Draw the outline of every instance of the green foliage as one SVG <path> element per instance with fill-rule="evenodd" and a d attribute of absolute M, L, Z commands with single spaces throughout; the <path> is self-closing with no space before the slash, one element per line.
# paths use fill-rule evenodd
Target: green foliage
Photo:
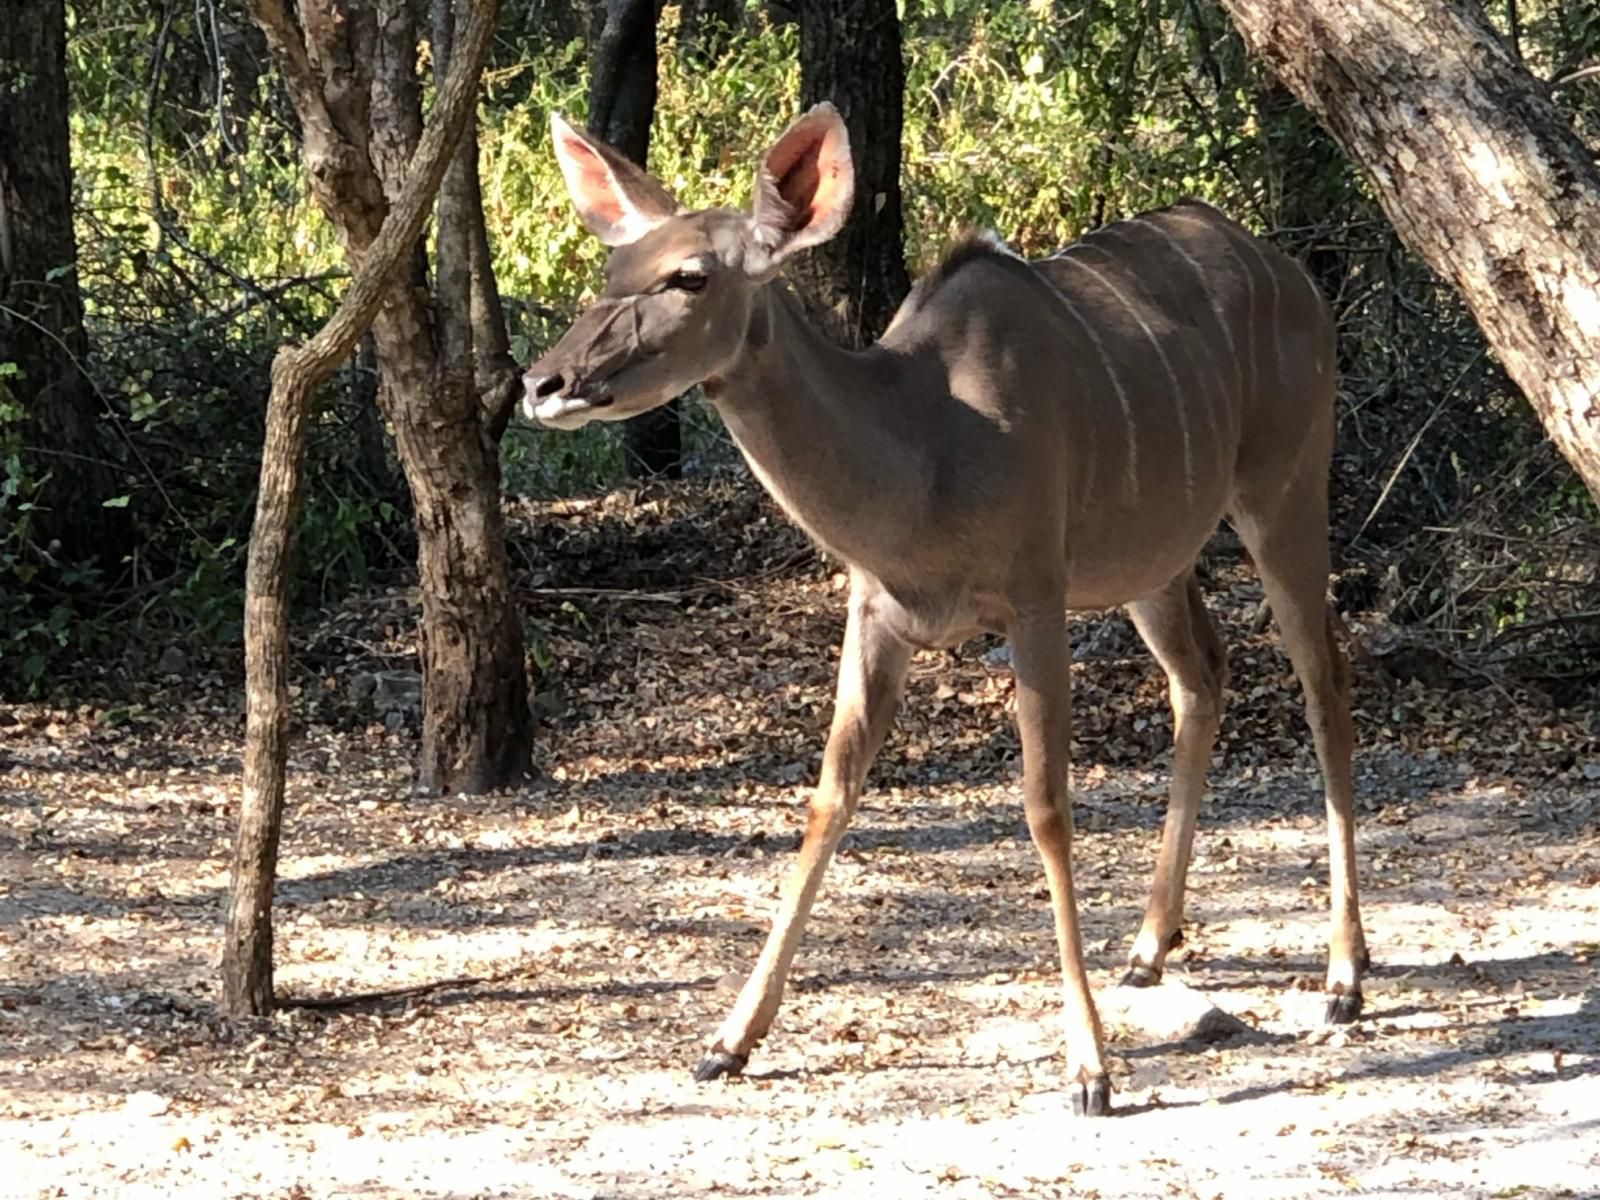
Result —
<path fill-rule="evenodd" d="M 18 364 L 0 360 L 0 662 L 7 665 L 2 675 L 10 675 L 30 694 L 38 689 L 51 655 L 69 643 L 74 612 L 58 599 L 36 598 L 34 585 L 49 564 L 48 552 L 42 553 L 31 536 L 32 517 L 45 479 L 31 473 L 23 460 L 22 432 L 24 413 L 12 387 L 24 383 Z M 61 572 L 71 582 L 87 582 L 80 571 L 69 567 Z"/>

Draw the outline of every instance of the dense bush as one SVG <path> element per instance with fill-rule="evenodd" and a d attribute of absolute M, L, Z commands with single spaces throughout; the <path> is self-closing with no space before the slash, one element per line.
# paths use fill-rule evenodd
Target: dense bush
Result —
<path fill-rule="evenodd" d="M 992 226 L 1025 252 L 1048 252 L 1095 225 L 1194 193 L 1215 201 L 1304 258 L 1341 316 L 1344 389 L 1336 487 L 1336 541 L 1370 579 L 1358 597 L 1469 644 L 1507 646 L 1506 631 L 1595 606 L 1594 511 L 1493 363 L 1460 302 L 1403 252 L 1365 190 L 1308 115 L 1250 64 L 1210 0 L 1086 0 L 1081 4 L 907 0 L 905 179 L 910 262 L 925 266 L 966 225 Z M 117 462 L 139 537 L 122 563 L 98 565 L 99 611 L 79 604 L 80 624 L 37 607 L 0 609 L 0 622 L 45 631 L 33 653 L 80 649 L 136 623 L 151 634 L 230 639 L 237 631 L 243 548 L 250 521 L 268 366 L 276 346 L 317 326 L 342 287 L 342 258 L 304 185 L 290 118 L 257 35 L 239 15 L 80 0 L 71 46 L 81 268 L 95 351 L 89 368 L 107 404 L 107 454 Z M 583 115 L 586 52 L 575 5 L 510 6 L 480 118 L 485 205 L 518 358 L 527 359 L 559 332 L 597 281 L 603 248 L 575 223 L 546 139 L 550 112 Z M 689 205 L 744 203 L 759 150 L 793 116 L 799 91 L 795 26 L 771 24 L 755 10 L 713 66 L 678 58 L 670 9 L 663 15 L 660 94 L 650 166 Z M 411 551 L 403 488 L 373 406 L 373 371 L 357 359 L 325 391 L 318 406 L 301 562 L 301 596 L 316 598 L 408 570 Z M 505 439 L 508 486 L 544 495 L 601 488 L 622 478 L 622 455 L 612 428 L 555 437 L 518 424 Z M 1536 69 L 1557 76 L 1600 49 L 1600 21 L 1576 6 L 1524 4 L 1520 39 Z M 692 409 L 690 453 L 701 467 L 733 460 L 714 415 Z M 1581 130 L 1600 129 L 1600 104 L 1579 87 L 1559 93 Z M 27 480 L 12 461 L 8 488 L 25 496 Z M 540 31 L 554 26 L 576 35 L 553 45 Z M 0 452 L 4 451 L 5 396 L 0 378 Z"/>

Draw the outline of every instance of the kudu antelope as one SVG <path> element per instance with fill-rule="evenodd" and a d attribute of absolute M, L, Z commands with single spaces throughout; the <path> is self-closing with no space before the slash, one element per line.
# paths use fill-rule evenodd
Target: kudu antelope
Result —
<path fill-rule="evenodd" d="M 1304 692 L 1326 789 L 1332 885 L 1328 1020 L 1350 1021 L 1359 1013 L 1365 952 L 1357 900 L 1347 671 L 1327 610 L 1327 483 L 1334 408 L 1334 327 L 1328 307 L 1297 264 L 1204 204 L 1188 202 L 1099 230 L 1049 260 L 1026 262 L 995 240 L 969 239 L 913 290 L 880 343 L 857 353 L 838 348 L 813 329 L 777 274 L 785 259 L 838 233 L 853 199 L 853 171 L 845 127 L 833 107 L 821 104 L 792 124 L 761 160 L 752 211 L 683 211 L 657 181 L 556 117 L 553 146 L 582 221 L 611 248 L 603 293 L 525 376 L 525 413 L 556 429 L 637 415 L 700 383 L 760 480 L 795 521 L 850 568 L 851 588 L 832 725 L 802 844 L 759 961 L 696 1073 L 701 1080 L 738 1072 L 773 1021 L 807 915 L 893 717 L 913 650 L 954 645 L 982 631 L 1005 633 L 1013 651 L 1026 818 L 1048 881 L 1064 983 L 1068 1073 L 1075 1111 L 1099 1115 L 1111 1107 L 1101 1031 L 1085 973 L 1070 861 L 1069 761 L 1070 691 L 1067 609 L 1124 605 L 1169 679 L 1176 737 L 1169 803 L 1150 899 L 1124 982 L 1153 985 L 1180 933 L 1186 868 L 1223 697 L 1225 658 L 1194 581 L 1194 559 L 1226 514 L 1256 563 Z"/>

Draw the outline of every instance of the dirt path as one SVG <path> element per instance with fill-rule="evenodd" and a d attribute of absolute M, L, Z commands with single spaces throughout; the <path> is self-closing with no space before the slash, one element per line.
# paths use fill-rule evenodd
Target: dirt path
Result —
<path fill-rule="evenodd" d="M 838 596 L 827 574 L 810 568 L 667 600 L 612 597 L 569 621 L 571 596 L 541 602 L 561 714 L 547 730 L 543 780 L 514 796 L 422 802 L 405 793 L 404 731 L 346 718 L 342 667 L 306 677 L 307 736 L 297 743 L 279 908 L 279 995 L 299 999 L 432 984 L 426 992 L 350 1008 L 291 1008 L 254 1028 L 228 1028 L 213 1015 L 217 938 L 238 780 L 237 695 L 227 687 L 152 695 L 142 710 L 11 708 L 0 722 L 0 1196 L 390 1197 L 987 1196 L 1600 1196 L 1600 769 L 1584 713 L 1564 717 L 1487 688 L 1438 692 L 1365 684 L 1359 776 L 1365 919 L 1376 963 L 1363 1021 L 1336 1033 L 1318 1026 L 1326 890 L 1320 796 L 1277 652 L 1247 631 L 1251 589 L 1225 576 L 1214 593 L 1231 641 L 1236 693 L 1193 868 L 1188 939 L 1169 976 L 1245 1019 L 1251 1033 L 1207 1048 L 1112 1030 L 1117 1118 L 1074 1123 L 1061 1087 L 1054 954 L 1042 882 L 1019 810 L 1007 675 L 977 648 L 920 662 L 905 718 L 829 880 L 780 1023 L 741 1081 L 695 1086 L 688 1073 L 759 946 L 824 729 Z M 1077 861 L 1096 986 L 1113 983 L 1142 908 L 1165 780 L 1161 681 L 1114 632 L 1085 640 L 1079 681 Z M 367 613 L 366 652 L 385 636 Z"/>

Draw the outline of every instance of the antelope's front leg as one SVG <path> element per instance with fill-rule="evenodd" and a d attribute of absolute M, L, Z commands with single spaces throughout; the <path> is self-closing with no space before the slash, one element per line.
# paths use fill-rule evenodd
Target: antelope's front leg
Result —
<path fill-rule="evenodd" d="M 1095 1116 L 1110 1113 L 1110 1082 L 1104 1065 L 1103 1034 L 1088 984 L 1071 869 L 1072 820 L 1069 790 L 1071 707 L 1070 658 L 1067 628 L 1060 604 L 1047 611 L 1020 615 L 1011 635 L 1018 704 L 1018 724 L 1024 759 L 1024 800 L 1027 822 L 1047 877 L 1063 974 L 1068 1076 L 1074 1114 Z"/>
<path fill-rule="evenodd" d="M 874 608 L 875 584 L 855 576 L 840 663 L 834 713 L 818 786 L 810 799 L 808 822 L 797 860 L 789 870 L 771 931 L 754 969 L 726 1020 L 717 1032 L 694 1076 L 702 1081 L 741 1071 L 753 1046 L 767 1033 L 780 1005 L 785 982 L 808 915 L 829 862 L 856 808 L 865 776 L 892 723 L 912 651 L 897 638 Z"/>

